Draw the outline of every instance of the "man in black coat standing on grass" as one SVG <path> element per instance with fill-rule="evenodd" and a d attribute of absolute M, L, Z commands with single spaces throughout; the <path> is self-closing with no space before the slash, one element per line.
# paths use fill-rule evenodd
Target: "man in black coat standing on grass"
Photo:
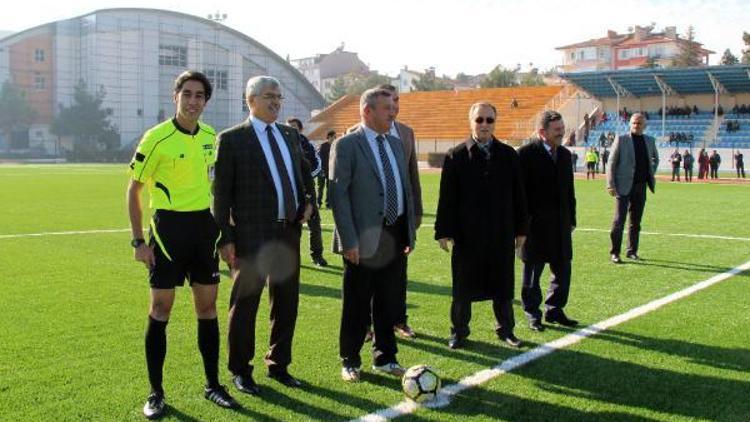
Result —
<path fill-rule="evenodd" d="M 570 152 L 560 145 L 565 129 L 561 114 L 554 111 L 544 111 L 539 118 L 538 137 L 520 148 L 519 154 L 525 189 L 529 219 L 529 232 L 521 252 L 523 268 L 522 303 L 531 330 L 543 331 L 542 314 L 539 308 L 542 302 L 540 280 L 545 264 L 549 264 L 552 277 L 545 301 L 545 318 L 547 322 L 570 327 L 577 325 L 577 321 L 568 318 L 563 310 L 568 301 L 571 273 L 572 247 L 572 233 L 576 224 L 576 203 Z"/>
<path fill-rule="evenodd" d="M 526 202 L 518 156 L 513 148 L 502 143 L 493 136 L 497 114 L 496 108 L 490 103 L 476 103 L 470 108 L 469 117 L 472 134 L 466 141 L 448 151 L 442 170 L 439 199 L 435 227 L 435 238 L 446 252 L 453 246 L 451 255 L 452 273 L 451 335 L 448 345 L 452 350 L 463 347 L 469 334 L 472 302 L 491 300 L 496 322 L 496 333 L 501 341 L 513 347 L 521 347 L 521 342 L 513 333 L 515 323 L 513 313 L 515 249 L 523 245 L 527 229 Z"/>

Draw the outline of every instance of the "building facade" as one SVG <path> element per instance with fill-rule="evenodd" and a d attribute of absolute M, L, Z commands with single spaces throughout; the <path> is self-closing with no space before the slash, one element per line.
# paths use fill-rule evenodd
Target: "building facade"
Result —
<path fill-rule="evenodd" d="M 244 103 L 244 85 L 249 77 L 264 74 L 280 79 L 285 98 L 281 119 L 292 116 L 307 120 L 313 111 L 324 107 L 324 98 L 293 66 L 266 47 L 246 35 L 214 21 L 181 13 L 161 10 L 128 8 L 99 10 L 83 16 L 42 25 L 0 39 L 0 83 L 9 81 L 24 92 L 37 114 L 26 144 L 14 146 L 42 150 L 49 154 L 56 153 L 57 139 L 50 132 L 50 126 L 59 107 L 72 105 L 75 86 L 82 81 L 90 92 L 105 92 L 102 107 L 108 112 L 111 122 L 118 127 L 122 146 L 129 146 L 138 140 L 146 129 L 167 118 L 174 112 L 172 85 L 176 76 L 187 69 L 203 71 L 211 80 L 215 91 L 201 119 L 220 131 L 246 118 L 247 109 Z M 1 147 L 7 148 L 9 139 Z"/>
<path fill-rule="evenodd" d="M 663 32 L 653 32 L 653 28 L 636 26 L 632 32 L 623 35 L 609 29 L 606 37 L 555 48 L 563 53 L 563 60 L 560 69 L 564 73 L 594 71 L 634 69 L 644 66 L 651 60 L 656 67 L 667 67 L 671 65 L 672 61 L 690 41 L 679 36 L 674 26 L 666 27 Z M 703 48 L 701 43 L 693 42 L 703 65 L 708 65 L 709 55 L 715 52 Z"/>
<path fill-rule="evenodd" d="M 320 93 L 322 96 L 327 98 L 330 93 L 334 83 L 337 78 L 343 78 L 346 82 L 350 82 L 355 76 L 366 75 L 370 73 L 369 67 L 359 59 L 358 54 L 354 52 L 345 51 L 343 44 L 331 53 L 325 54 L 319 54 L 314 56 L 298 59 L 291 60 L 291 62 Z"/>

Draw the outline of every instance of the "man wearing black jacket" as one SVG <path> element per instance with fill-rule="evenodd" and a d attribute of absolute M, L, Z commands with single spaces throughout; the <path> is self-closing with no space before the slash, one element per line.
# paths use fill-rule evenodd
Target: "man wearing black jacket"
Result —
<path fill-rule="evenodd" d="M 307 223 L 310 234 L 310 250 L 312 261 L 316 266 L 325 267 L 329 264 L 323 257 L 323 248 L 321 223 L 319 211 L 316 207 Z M 313 180 L 318 176 L 321 171 L 321 161 L 313 144 L 306 136 L 302 134 L 303 124 L 299 119 L 293 117 L 286 120 L 287 124 L 295 129 L 299 132 L 300 144 L 311 169 L 311 176 Z M 310 193 L 314 199 L 317 198 L 314 191 Z"/>
<path fill-rule="evenodd" d="M 523 176 L 529 220 L 529 233 L 520 254 L 523 264 L 522 302 L 531 330 L 543 331 L 542 314 L 539 308 L 542 302 L 540 280 L 545 264 L 549 264 L 551 275 L 550 284 L 545 301 L 545 318 L 547 322 L 570 327 L 577 325 L 577 321 L 568 318 L 563 310 L 568 301 L 571 273 L 572 247 L 572 233 L 576 224 L 576 202 L 570 152 L 560 145 L 565 128 L 561 115 L 554 111 L 545 111 L 539 118 L 538 137 L 520 148 L 518 152 Z"/>

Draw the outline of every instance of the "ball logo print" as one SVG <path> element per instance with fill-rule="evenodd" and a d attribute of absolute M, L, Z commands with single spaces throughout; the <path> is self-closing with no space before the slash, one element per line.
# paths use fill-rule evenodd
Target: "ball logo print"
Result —
<path fill-rule="evenodd" d="M 441 385 L 441 381 L 434 369 L 426 365 L 418 365 L 412 367 L 407 370 L 402 379 L 402 386 L 405 396 L 409 399 L 419 403 L 434 399 Z"/>

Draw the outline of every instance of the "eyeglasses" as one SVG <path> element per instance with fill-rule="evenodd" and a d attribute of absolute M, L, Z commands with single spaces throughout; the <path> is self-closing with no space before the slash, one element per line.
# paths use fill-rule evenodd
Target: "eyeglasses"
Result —
<path fill-rule="evenodd" d="M 261 95 L 261 99 L 262 98 L 266 100 L 276 100 L 280 101 L 284 100 L 284 97 L 280 94 L 275 94 L 268 93 Z"/>
<path fill-rule="evenodd" d="M 475 118 L 474 122 L 478 124 L 482 124 L 486 122 L 488 124 L 494 124 L 495 122 L 495 118 L 491 117 L 486 117 L 488 118 L 482 117 L 479 117 Z"/>

